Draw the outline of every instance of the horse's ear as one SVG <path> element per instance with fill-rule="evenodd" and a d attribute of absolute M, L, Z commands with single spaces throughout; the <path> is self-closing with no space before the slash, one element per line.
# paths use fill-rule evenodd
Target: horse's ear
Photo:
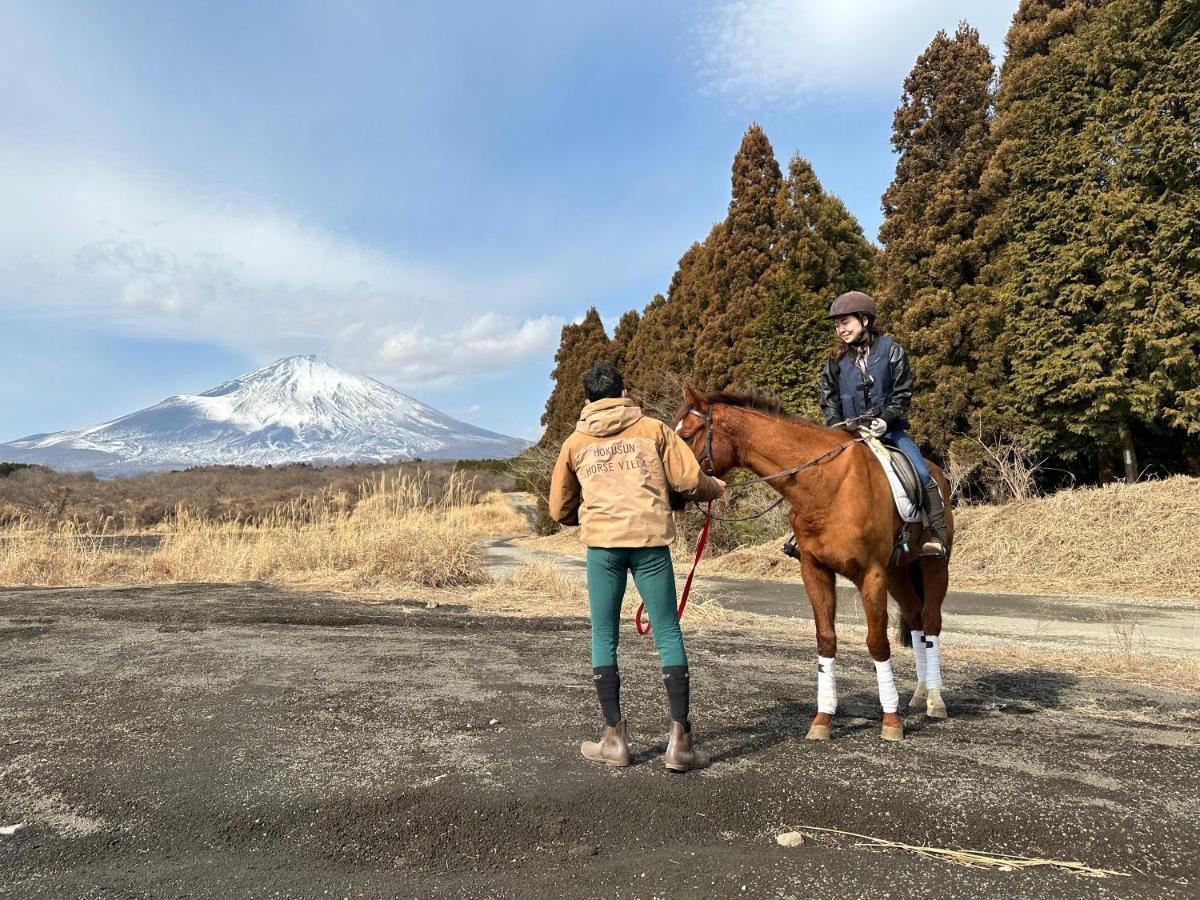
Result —
<path fill-rule="evenodd" d="M 707 404 L 703 397 L 689 387 L 683 388 L 683 395 L 685 403 L 692 409 L 701 412 L 707 409 Z"/>

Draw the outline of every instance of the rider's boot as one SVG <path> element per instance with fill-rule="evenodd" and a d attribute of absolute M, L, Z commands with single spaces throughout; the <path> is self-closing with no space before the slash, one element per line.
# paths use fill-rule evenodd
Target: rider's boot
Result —
<path fill-rule="evenodd" d="M 949 552 L 949 541 L 945 521 L 945 509 L 941 492 L 936 483 L 932 481 L 924 487 L 928 505 L 928 527 L 926 531 L 926 539 L 921 548 L 919 556 L 925 558 L 947 559 Z"/>
<path fill-rule="evenodd" d="M 615 767 L 624 767 L 630 764 L 631 757 L 626 734 L 626 721 L 623 717 L 614 727 L 606 724 L 600 741 L 585 741 L 581 743 L 581 753 L 586 759 Z"/>
<path fill-rule="evenodd" d="M 710 756 L 695 748 L 690 725 L 672 719 L 664 761 L 667 769 L 676 772 L 686 772 L 693 769 L 702 769 L 710 764 Z"/>
<path fill-rule="evenodd" d="M 801 560 L 802 555 L 800 550 L 796 544 L 795 537 L 791 536 L 781 548 L 782 553 L 797 560 Z"/>

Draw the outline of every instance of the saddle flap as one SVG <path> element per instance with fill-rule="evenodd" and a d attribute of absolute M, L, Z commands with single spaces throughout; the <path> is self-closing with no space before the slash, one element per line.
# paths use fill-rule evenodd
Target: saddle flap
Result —
<path fill-rule="evenodd" d="M 867 433 L 862 434 L 867 446 L 875 456 L 886 476 L 899 514 L 905 522 L 920 521 L 924 510 L 924 491 L 912 463 L 898 450 L 884 444 Z"/>
<path fill-rule="evenodd" d="M 906 495 L 917 509 L 923 509 L 925 504 L 924 490 L 914 466 L 904 453 L 898 449 L 885 445 L 889 455 L 892 468 L 900 481 Z"/>

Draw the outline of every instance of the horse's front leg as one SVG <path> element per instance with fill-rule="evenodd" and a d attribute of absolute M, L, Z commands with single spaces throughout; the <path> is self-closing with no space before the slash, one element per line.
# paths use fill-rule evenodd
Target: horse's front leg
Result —
<path fill-rule="evenodd" d="M 881 738 L 888 741 L 898 741 L 903 739 L 903 722 L 898 713 L 899 697 L 890 660 L 890 645 L 887 634 L 887 587 L 888 577 L 885 569 L 873 569 L 864 574 L 859 584 L 867 626 L 867 648 L 874 662 L 881 705 L 883 712 Z"/>
<path fill-rule="evenodd" d="M 948 588 L 948 564 L 946 560 L 925 559 L 920 562 L 925 596 L 922 613 L 923 618 L 927 697 L 927 716 L 934 718 L 947 718 L 948 714 L 942 694 L 942 677 L 940 660 L 942 620 L 941 608 Z"/>
<path fill-rule="evenodd" d="M 831 735 L 831 721 L 837 707 L 836 670 L 836 653 L 837 645 L 835 627 L 836 605 L 835 574 L 832 570 L 815 561 L 811 553 L 803 553 L 801 562 L 803 582 L 812 606 L 816 631 L 817 651 L 817 711 L 806 736 L 809 740 L 829 740 Z"/>

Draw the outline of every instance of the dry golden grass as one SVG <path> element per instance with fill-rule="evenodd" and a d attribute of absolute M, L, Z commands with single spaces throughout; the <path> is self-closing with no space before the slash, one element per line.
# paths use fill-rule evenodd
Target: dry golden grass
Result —
<path fill-rule="evenodd" d="M 580 580 L 549 563 L 535 563 L 521 568 L 508 577 L 497 579 L 468 593 L 465 598 L 470 608 L 482 611 L 529 616 L 588 616 L 587 586 Z"/>
<path fill-rule="evenodd" d="M 1200 479 L 1179 476 L 1163 480 L 1062 491 L 1046 497 L 1015 501 L 999 506 L 964 507 L 956 512 L 957 534 L 951 573 L 952 583 L 959 587 L 983 587 L 1002 591 L 1200 599 Z"/>
<path fill-rule="evenodd" d="M 478 540 L 483 535 L 527 531 L 527 523 L 497 491 L 477 498 L 470 483 L 458 475 L 449 479 L 440 495 L 431 497 L 427 481 L 404 474 L 376 473 L 362 486 L 358 503 L 352 511 L 322 495 L 290 501 L 255 523 L 206 520 L 180 508 L 159 535 L 160 543 L 150 553 L 113 548 L 105 535 L 84 532 L 70 525 L 56 531 L 19 524 L 0 533 L 0 585 L 55 586 L 181 582 L 232 582 L 254 580 L 337 589 L 365 589 L 401 584 L 447 587 L 479 584 L 488 581 Z"/>
<path fill-rule="evenodd" d="M 1012 501 L 1002 505 L 966 506 L 954 511 L 957 531 L 951 569 L 951 589 L 1022 593 L 1200 599 L 1200 479 L 1179 476 L 1164 480 L 1062 491 L 1046 497 Z M 702 573 L 732 577 L 799 579 L 799 566 L 778 551 L 785 537 L 741 548 L 701 564 Z"/>

